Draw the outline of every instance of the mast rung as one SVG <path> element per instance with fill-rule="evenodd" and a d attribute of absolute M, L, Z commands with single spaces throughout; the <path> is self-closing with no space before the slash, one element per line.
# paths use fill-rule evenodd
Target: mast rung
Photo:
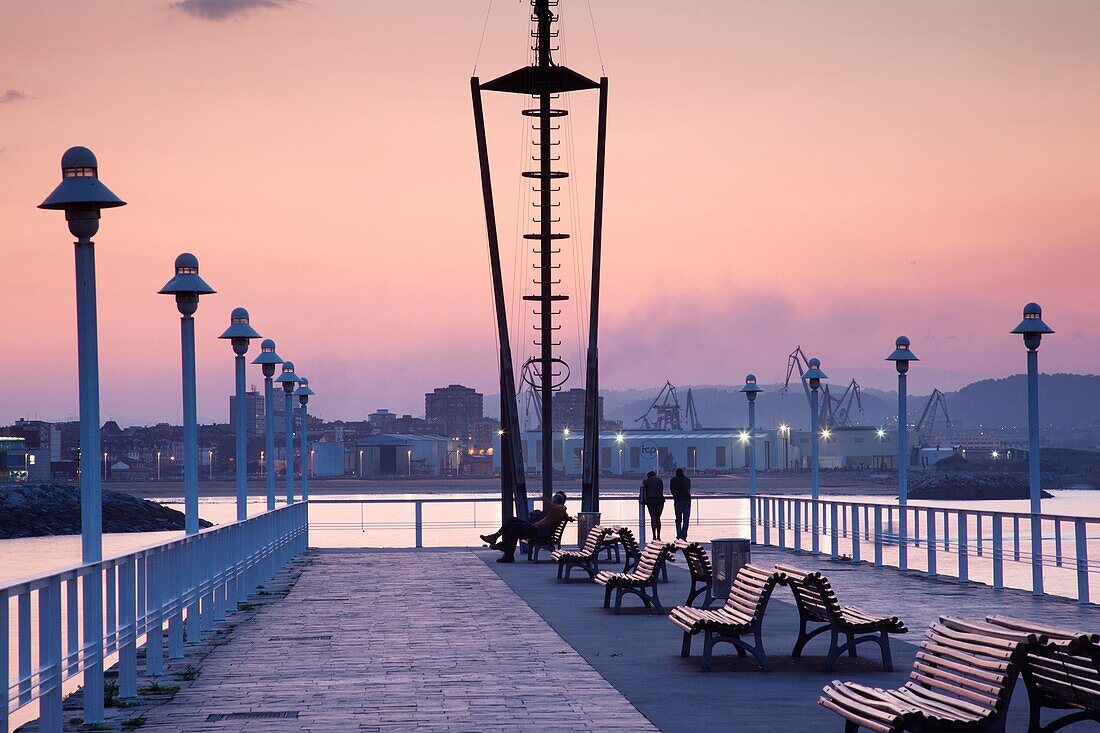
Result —
<path fill-rule="evenodd" d="M 549 240 L 561 240 L 570 238 L 570 235 L 566 233 L 552 233 L 544 237 Z M 537 234 L 523 234 L 522 237 L 529 240 L 542 240 L 545 235 Z"/>
<path fill-rule="evenodd" d="M 541 179 L 543 177 L 541 171 L 523 171 L 520 176 L 527 178 Z M 566 178 L 569 174 L 564 171 L 550 171 L 547 177 L 550 179 L 555 179 Z"/>

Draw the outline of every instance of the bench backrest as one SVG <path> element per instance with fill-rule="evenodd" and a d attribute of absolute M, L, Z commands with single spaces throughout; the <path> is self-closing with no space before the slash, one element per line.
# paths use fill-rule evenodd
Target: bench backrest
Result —
<path fill-rule="evenodd" d="M 1025 683 L 1032 694 L 1038 692 L 1049 701 L 1085 710 L 1100 711 L 1100 647 L 1096 634 L 1070 630 L 1006 616 L 987 617 L 988 622 L 1002 628 L 1026 634 L 1025 654 L 1022 669 Z"/>
<path fill-rule="evenodd" d="M 676 549 L 675 544 L 658 541 L 650 541 L 642 551 L 637 564 L 632 574 L 646 580 L 653 580 L 659 572 L 664 563 L 673 555 Z"/>
<path fill-rule="evenodd" d="M 559 545 L 566 527 L 569 523 L 574 521 L 573 517 L 566 515 L 566 517 L 553 528 L 550 539 L 555 545 Z"/>
<path fill-rule="evenodd" d="M 1018 670 L 1024 639 L 1019 635 L 981 622 L 951 617 L 940 617 L 939 622 L 931 624 L 917 652 L 907 687 L 921 688 L 952 697 L 967 704 L 978 706 L 973 712 L 993 717 L 1003 714 L 1007 709 Z"/>
<path fill-rule="evenodd" d="M 757 621 L 761 618 L 774 588 L 781 580 L 781 573 L 751 564 L 746 564 L 739 569 L 731 585 L 731 590 L 724 606 L 725 610 L 735 611 Z"/>
<path fill-rule="evenodd" d="M 586 556 L 594 556 L 599 550 L 607 535 L 614 531 L 612 527 L 608 527 L 597 525 L 590 528 L 584 544 L 579 553 Z"/>
<path fill-rule="evenodd" d="M 699 543 L 677 540 L 675 544 L 678 550 L 682 552 L 686 560 L 693 581 L 710 581 L 713 576 L 713 568 L 708 553 Z"/>
<path fill-rule="evenodd" d="M 800 610 L 809 618 L 823 622 L 829 622 L 840 615 L 841 607 L 828 579 L 817 571 L 810 571 L 791 565 L 779 564 L 774 567 L 783 577 L 783 582 L 790 586 Z"/>
<path fill-rule="evenodd" d="M 623 546 L 625 554 L 629 557 L 633 556 L 637 556 L 641 553 L 636 537 L 630 528 L 625 526 L 618 527 L 618 531 L 619 540 Z"/>

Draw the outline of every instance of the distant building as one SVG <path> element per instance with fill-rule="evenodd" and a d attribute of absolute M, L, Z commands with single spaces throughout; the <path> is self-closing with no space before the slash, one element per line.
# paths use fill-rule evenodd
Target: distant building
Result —
<path fill-rule="evenodd" d="M 265 402 L 264 395 L 254 387 L 245 393 L 246 429 L 250 435 L 263 435 L 265 427 Z M 229 416 L 230 432 L 236 432 L 236 407 L 237 399 L 235 394 L 229 396 Z"/>
<path fill-rule="evenodd" d="M 30 447 L 26 439 L 22 437 L 0 436 L 0 481 L 12 481 L 40 483 L 52 480 L 51 464 L 48 448 Z"/>
<path fill-rule="evenodd" d="M 582 430 L 585 426 L 585 400 L 586 390 L 579 388 L 574 388 L 553 394 L 553 430 L 561 430 L 567 427 L 571 430 Z M 597 409 L 598 413 L 598 422 L 603 423 L 603 396 L 598 399 Z"/>
<path fill-rule="evenodd" d="M 436 388 L 433 392 L 425 394 L 425 415 L 427 420 L 439 420 L 444 430 L 444 434 L 452 438 L 456 438 L 464 447 L 473 443 L 473 424 L 483 418 L 483 395 L 468 387 L 452 384 L 445 388 Z"/>
<path fill-rule="evenodd" d="M 436 476 L 454 472 L 456 466 L 461 467 L 462 461 L 461 451 L 452 448 L 454 440 L 445 436 L 434 435 L 380 434 L 360 439 L 357 444 L 358 465 L 356 473 L 362 477 Z"/>
<path fill-rule="evenodd" d="M 371 429 L 380 433 L 393 432 L 393 427 L 394 423 L 399 417 L 387 409 L 379 409 L 369 415 L 368 419 Z"/>

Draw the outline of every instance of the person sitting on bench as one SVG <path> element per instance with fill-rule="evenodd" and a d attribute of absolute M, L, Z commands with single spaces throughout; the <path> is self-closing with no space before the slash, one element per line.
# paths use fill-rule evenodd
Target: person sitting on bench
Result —
<path fill-rule="evenodd" d="M 533 513 L 529 521 L 512 518 L 506 521 L 502 527 L 493 534 L 480 536 L 491 548 L 503 552 L 502 557 L 496 560 L 500 563 L 514 563 L 514 553 L 519 540 L 529 540 L 540 536 L 547 537 L 551 536 L 556 526 L 566 520 L 567 514 L 565 504 L 567 498 L 565 492 L 559 491 L 554 496 L 543 512 Z"/>

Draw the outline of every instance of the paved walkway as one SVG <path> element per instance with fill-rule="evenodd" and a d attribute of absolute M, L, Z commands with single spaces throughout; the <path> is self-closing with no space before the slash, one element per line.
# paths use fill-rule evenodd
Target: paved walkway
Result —
<path fill-rule="evenodd" d="M 150 711 L 142 731 L 374 731 L 380 733 L 442 732 L 589 731 L 639 733 L 657 730 L 470 550 L 448 551 L 316 552 L 287 598 L 266 606 L 232 631 L 228 641 L 203 660 L 199 675 L 168 702 Z"/>

